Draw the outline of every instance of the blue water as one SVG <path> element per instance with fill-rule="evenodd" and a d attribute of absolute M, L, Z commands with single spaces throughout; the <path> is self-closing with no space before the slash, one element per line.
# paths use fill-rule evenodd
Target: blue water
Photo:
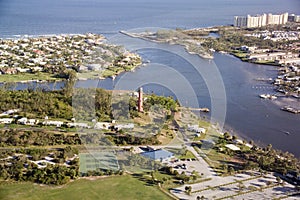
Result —
<path fill-rule="evenodd" d="M 269 12 L 276 13 L 286 12 L 295 13 L 299 12 L 300 0 L 253 0 L 249 1 L 233 0 L 187 0 L 183 1 L 177 0 L 154 0 L 150 1 L 142 0 L 129 1 L 129 0 L 106 1 L 88 0 L 12 0 L 6 1 L 0 0 L 0 37 L 5 38 L 15 37 L 19 35 L 37 35 L 67 33 L 82 33 L 91 32 L 104 34 L 113 42 L 117 37 L 118 31 L 149 27 L 176 28 L 190 28 L 220 25 L 232 24 L 234 15 L 256 14 Z M 225 119 L 226 128 L 232 129 L 247 139 L 266 144 L 272 143 L 274 147 L 291 152 L 300 157 L 299 145 L 300 137 L 300 116 L 280 111 L 278 106 L 267 101 L 263 101 L 256 96 L 262 93 L 270 93 L 274 90 L 270 84 L 254 81 L 255 77 L 273 78 L 277 75 L 273 67 L 244 63 L 235 58 L 230 57 L 226 55 L 216 54 L 213 63 L 217 68 L 222 77 L 226 94 L 226 104 L 222 103 L 218 96 L 212 99 L 206 81 L 214 80 L 215 76 L 207 77 L 198 76 L 194 68 L 185 60 L 175 55 L 182 51 L 182 47 L 159 44 L 152 48 L 142 48 L 137 50 L 144 58 L 151 61 L 151 65 L 139 69 L 125 77 L 129 80 L 128 85 L 138 84 L 142 80 L 150 82 L 149 78 L 156 73 L 154 64 L 158 63 L 176 71 L 190 83 L 196 94 L 200 107 L 211 107 L 213 102 L 218 106 L 227 107 Z M 192 95 L 183 90 L 175 92 L 170 88 L 152 84 L 144 84 L 145 91 L 168 95 L 179 95 L 182 99 L 182 104 L 191 105 Z M 99 83 L 99 87 L 110 89 L 123 77 L 119 77 L 114 81 L 107 79 L 98 83 L 91 81 L 80 81 L 78 85 L 85 88 Z M 210 69 L 211 63 L 196 56 L 189 55 L 189 59 L 195 60 L 197 70 L 204 72 Z M 175 89 L 182 86 L 180 82 L 174 84 L 174 78 L 167 72 L 162 71 L 157 77 L 170 82 Z M 134 46 L 134 41 L 125 39 L 115 41 L 126 46 Z M 64 84 L 58 83 L 56 85 L 50 84 L 43 87 L 58 88 Z M 286 135 L 282 131 L 289 131 L 291 135 Z M 162 51 L 162 47 L 170 51 Z M 19 87 L 24 87 L 21 83 Z"/>
<path fill-rule="evenodd" d="M 84 33 L 88 32 L 103 33 L 113 33 L 117 31 L 143 27 L 186 28 L 200 27 L 217 25 L 232 24 L 234 15 L 241 15 L 274 12 L 272 13 L 286 12 L 295 13 L 299 12 L 300 5 L 299 0 L 261 0 L 242 1 L 238 0 L 206 0 L 204 1 L 194 0 L 129 0 L 34 0 L 0 0 L 0 37 L 8 37 L 12 35 L 22 35 L 27 34 L 32 35 L 64 33 Z"/>

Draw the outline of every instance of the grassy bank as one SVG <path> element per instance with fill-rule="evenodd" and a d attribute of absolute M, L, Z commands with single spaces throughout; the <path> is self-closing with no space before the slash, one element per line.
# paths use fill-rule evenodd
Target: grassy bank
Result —
<path fill-rule="evenodd" d="M 28 73 L 10 74 L 4 74 L 0 75 L 0 82 L 19 82 L 24 81 L 39 80 L 48 81 L 63 80 L 60 78 L 58 78 L 53 75 L 54 74 L 39 72 L 41 73 Z"/>
<path fill-rule="evenodd" d="M 85 180 L 81 179 L 68 184 L 62 187 L 58 187 L 40 186 L 35 184 L 29 183 L 23 183 L 1 184 L 0 187 L 0 199 L 5 200 L 23 199 L 24 200 L 36 200 L 67 199 L 86 199 L 84 200 L 93 199 L 111 199 L 109 200 L 118 199 L 128 200 L 137 199 L 160 199 L 158 200 L 171 199 L 163 193 L 157 188 L 154 186 L 149 186 L 135 178 L 131 176 L 127 175 L 125 176 L 121 176 L 111 177 L 95 180 Z"/>

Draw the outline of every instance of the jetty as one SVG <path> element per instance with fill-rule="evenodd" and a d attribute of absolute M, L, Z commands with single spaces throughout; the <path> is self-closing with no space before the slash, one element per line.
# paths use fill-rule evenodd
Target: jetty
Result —
<path fill-rule="evenodd" d="M 186 109 L 192 111 L 208 112 L 210 112 L 209 108 L 203 107 L 205 108 L 199 108 L 185 107 L 179 107 L 182 109 Z"/>

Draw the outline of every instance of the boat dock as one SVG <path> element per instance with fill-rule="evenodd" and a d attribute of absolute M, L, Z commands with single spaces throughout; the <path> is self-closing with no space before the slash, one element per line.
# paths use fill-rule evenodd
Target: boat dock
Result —
<path fill-rule="evenodd" d="M 185 108 L 186 107 L 180 107 L 186 109 L 187 109 L 191 111 L 195 111 L 206 112 L 210 112 L 209 108 L 193 108 L 189 107 Z"/>
<path fill-rule="evenodd" d="M 281 110 L 289 112 L 296 114 L 299 114 L 300 112 L 300 110 L 292 107 L 290 106 L 285 106 L 281 108 Z"/>

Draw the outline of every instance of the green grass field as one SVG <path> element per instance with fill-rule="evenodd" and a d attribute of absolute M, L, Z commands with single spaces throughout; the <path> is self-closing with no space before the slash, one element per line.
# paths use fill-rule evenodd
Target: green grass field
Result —
<path fill-rule="evenodd" d="M 88 199 L 97 200 L 118 200 L 116 199 L 129 200 L 138 199 L 153 200 L 157 199 L 158 200 L 170 199 L 170 198 L 154 186 L 149 186 L 145 183 L 131 176 L 127 175 L 125 176 L 121 176 L 111 177 L 95 180 L 78 180 L 61 187 L 52 187 L 35 185 L 31 183 L 22 183 L 4 184 L 0 185 L 0 199 L 3 200 L 50 200 L 70 200 L 68 199 L 77 200 L 90 200 Z"/>
<path fill-rule="evenodd" d="M 40 72 L 38 73 L 26 73 L 12 74 L 8 74 L 0 75 L 0 82 L 15 82 L 31 80 L 44 80 L 49 81 L 62 80 L 64 79 L 58 79 L 60 78 L 53 77 L 53 75 L 49 73 Z"/>

